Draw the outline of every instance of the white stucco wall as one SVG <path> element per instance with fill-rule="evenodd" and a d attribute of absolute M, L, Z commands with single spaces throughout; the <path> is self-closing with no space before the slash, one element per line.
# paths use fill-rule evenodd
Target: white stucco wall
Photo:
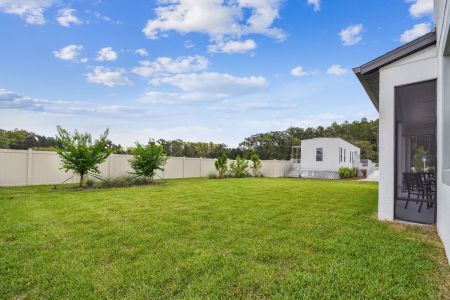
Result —
<path fill-rule="evenodd" d="M 350 151 L 357 152 L 360 156 L 360 149 L 357 147 L 339 138 L 313 138 L 315 139 L 303 140 L 301 142 L 301 165 L 302 169 L 310 170 L 329 171 L 338 171 L 340 167 L 353 167 L 353 165 L 350 161 Z M 323 148 L 323 161 L 316 161 L 316 148 Z M 339 159 L 340 156 L 339 149 L 341 147 L 346 150 L 346 161 L 340 162 Z"/>
<path fill-rule="evenodd" d="M 436 47 L 432 46 L 385 67 L 380 70 L 380 94 L 379 117 L 380 121 L 379 136 L 379 166 L 380 168 L 378 214 L 380 220 L 394 220 L 394 194 L 395 176 L 394 172 L 395 154 L 395 87 L 435 79 L 437 78 L 437 68 Z"/>
<path fill-rule="evenodd" d="M 437 93 L 437 133 L 438 137 L 437 142 L 438 152 L 437 154 L 438 162 L 441 166 L 438 170 L 438 179 L 437 228 L 446 250 L 447 255 L 450 261 L 450 58 L 449 53 L 445 53 L 446 47 L 448 52 L 449 41 L 450 13 L 450 1 L 446 0 L 435 1 L 436 14 L 438 54 L 437 56 L 438 70 Z"/>

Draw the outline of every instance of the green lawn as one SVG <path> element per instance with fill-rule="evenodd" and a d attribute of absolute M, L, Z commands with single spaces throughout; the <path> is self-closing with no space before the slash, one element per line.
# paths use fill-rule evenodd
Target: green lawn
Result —
<path fill-rule="evenodd" d="M 0 298 L 18 299 L 37 298 L 190 298 L 194 297 L 221 298 L 264 298 L 268 297 L 317 298 L 349 298 L 432 299 L 449 297 L 450 271 L 434 228 L 430 228 L 384 223 L 376 221 L 377 185 L 373 183 L 282 179 L 249 179 L 209 180 L 205 179 L 171 180 L 165 185 L 121 189 L 80 191 L 54 190 L 47 186 L 19 188 L 0 188 Z"/>

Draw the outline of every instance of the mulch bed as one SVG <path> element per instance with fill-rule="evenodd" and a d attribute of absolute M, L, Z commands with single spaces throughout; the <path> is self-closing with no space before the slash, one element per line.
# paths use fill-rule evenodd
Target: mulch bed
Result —
<path fill-rule="evenodd" d="M 167 183 L 165 182 L 150 182 L 152 183 L 132 184 L 120 184 L 109 186 L 82 186 L 84 187 L 77 186 L 73 186 L 68 189 L 75 191 L 92 190 L 117 189 L 115 188 L 130 188 L 134 187 L 151 186 L 157 186 L 162 185 Z M 55 185 L 53 189 L 60 189 L 56 186 Z"/>

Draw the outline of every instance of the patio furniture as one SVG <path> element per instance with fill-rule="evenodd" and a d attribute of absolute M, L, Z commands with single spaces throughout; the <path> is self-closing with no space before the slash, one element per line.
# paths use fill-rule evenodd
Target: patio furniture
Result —
<path fill-rule="evenodd" d="M 420 204 L 418 212 L 420 213 L 425 202 L 427 203 L 427 209 L 433 208 L 436 196 L 436 182 L 434 173 L 403 173 L 403 190 L 408 193 L 405 206 L 406 210 L 410 201 L 416 201 L 417 205 L 420 201 Z M 417 197 L 413 200 L 412 196 Z"/>

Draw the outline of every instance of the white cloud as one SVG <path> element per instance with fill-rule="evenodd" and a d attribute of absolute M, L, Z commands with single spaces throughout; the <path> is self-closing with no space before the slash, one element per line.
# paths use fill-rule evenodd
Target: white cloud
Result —
<path fill-rule="evenodd" d="M 172 92 L 152 91 L 148 91 L 138 98 L 138 102 L 156 104 L 156 103 L 167 104 L 187 104 L 204 103 L 220 101 L 224 99 L 224 96 L 215 94 L 200 92 Z"/>
<path fill-rule="evenodd" d="M 53 5 L 57 0 L 0 0 L 0 11 L 7 14 L 14 14 L 19 16 L 23 18 L 29 24 L 34 24 L 41 25 L 46 23 L 44 15 L 44 10 Z"/>
<path fill-rule="evenodd" d="M 139 100 L 140 102 L 151 103 L 180 104 L 204 102 L 216 102 L 231 98 L 237 98 L 246 95 L 259 93 L 265 91 L 268 87 L 268 82 L 264 77 L 256 76 L 242 77 L 238 77 L 228 74 L 208 72 L 202 73 L 180 74 L 170 77 L 165 77 L 153 79 L 151 83 L 156 86 L 166 85 L 181 90 L 178 92 L 168 92 L 150 91 L 144 94 Z"/>
<path fill-rule="evenodd" d="M 69 45 L 57 51 L 53 51 L 54 56 L 60 59 L 70 61 L 76 61 L 80 55 L 82 50 L 83 50 L 83 46 L 81 45 Z M 84 59 L 79 60 L 82 62 L 86 62 L 88 60 Z"/>
<path fill-rule="evenodd" d="M 189 40 L 184 42 L 184 47 L 188 49 L 195 47 L 195 44 L 191 41 Z"/>
<path fill-rule="evenodd" d="M 298 66 L 294 68 L 291 71 L 291 75 L 296 77 L 300 77 L 304 76 L 309 75 L 309 73 L 304 71 L 302 67 L 300 66 Z"/>
<path fill-rule="evenodd" d="M 412 3 L 409 10 L 410 14 L 415 18 L 419 18 L 426 15 L 432 15 L 434 12 L 434 0 L 409 0 L 406 2 Z"/>
<path fill-rule="evenodd" d="M 339 115 L 332 113 L 321 113 L 323 114 L 311 115 L 302 117 L 288 118 L 285 117 L 281 118 L 273 118 L 269 120 L 253 120 L 249 119 L 244 121 L 245 122 L 244 127 L 247 128 L 253 128 L 254 130 L 263 131 L 285 130 L 290 127 L 300 127 L 304 128 L 322 126 L 328 126 L 334 122 L 340 122 L 350 119 L 343 115 Z"/>
<path fill-rule="evenodd" d="M 191 32 L 203 33 L 208 35 L 212 40 L 220 40 L 226 37 L 239 37 L 248 34 L 260 34 L 272 37 L 279 40 L 283 40 L 286 36 L 282 30 L 272 26 L 273 22 L 279 17 L 279 9 L 281 4 L 281 0 L 236 0 L 232 1 L 214 0 L 165 0 L 160 2 L 160 6 L 155 9 L 156 18 L 148 21 L 143 31 L 146 36 L 151 39 L 157 39 L 160 32 L 175 31 L 183 34 Z"/>
<path fill-rule="evenodd" d="M 133 69 L 132 72 L 141 76 L 146 77 L 169 74 L 187 73 L 201 71 L 207 69 L 209 64 L 209 60 L 202 56 L 187 56 L 174 59 L 169 57 L 159 57 L 153 61 L 141 61 L 140 66 Z"/>
<path fill-rule="evenodd" d="M 120 113 L 145 114 L 146 112 L 142 110 L 142 107 L 132 107 L 113 104 L 109 105 L 101 105 L 94 103 L 77 101 L 55 100 L 36 98 L 21 95 L 17 93 L 8 91 L 4 89 L 0 89 L 0 109 L 11 109 L 27 111 L 52 113 L 53 114 L 75 115 L 86 114 L 105 114 Z"/>
<path fill-rule="evenodd" d="M 221 41 L 217 41 L 216 44 L 210 45 L 208 47 L 209 52 L 216 53 L 224 53 L 228 54 L 237 53 L 243 53 L 256 49 L 257 45 L 255 41 L 251 39 L 248 39 L 244 41 L 226 41 L 228 42 Z"/>
<path fill-rule="evenodd" d="M 157 78 L 150 81 L 155 85 L 168 84 L 179 88 L 184 91 L 197 92 L 206 92 L 228 94 L 232 95 L 252 93 L 256 90 L 266 89 L 268 85 L 266 78 L 260 76 L 238 77 L 226 73 L 206 72 L 203 73 L 180 74 L 170 77 Z"/>
<path fill-rule="evenodd" d="M 244 113 L 251 112 L 259 110 L 268 110 L 272 111 L 277 110 L 286 110 L 295 108 L 300 105 L 296 103 L 287 103 L 281 104 L 262 101 L 255 102 L 249 102 L 229 103 L 225 103 L 219 106 L 212 106 L 207 109 L 214 111 L 228 113 Z"/>
<path fill-rule="evenodd" d="M 123 24 L 123 22 L 114 20 L 108 16 L 103 15 L 99 12 L 97 11 L 85 10 L 85 13 L 88 14 L 92 15 L 97 19 L 101 21 L 103 21 L 108 22 L 112 24 L 119 25 Z"/>
<path fill-rule="evenodd" d="M 308 4 L 312 6 L 314 10 L 315 11 L 319 11 L 320 9 L 321 4 L 320 0 L 308 0 Z"/>
<path fill-rule="evenodd" d="M 83 23 L 73 14 L 77 11 L 75 9 L 67 8 L 63 8 L 65 9 L 60 9 L 58 12 L 57 22 L 62 26 L 66 27 L 70 27 L 71 25 L 72 24 L 79 25 Z"/>
<path fill-rule="evenodd" d="M 117 60 L 118 56 L 116 52 L 111 48 L 113 47 L 106 47 L 99 50 L 98 53 L 96 60 L 99 61 L 113 61 Z"/>
<path fill-rule="evenodd" d="M 339 35 L 344 46 L 352 46 L 357 44 L 361 42 L 362 38 L 363 27 L 362 23 L 357 25 L 352 25 L 346 28 L 339 33 Z"/>
<path fill-rule="evenodd" d="M 138 49 L 134 52 L 137 54 L 141 56 L 146 57 L 149 55 L 147 50 L 145 48 L 141 48 L 139 49 Z"/>
<path fill-rule="evenodd" d="M 88 73 L 85 75 L 88 82 L 105 85 L 109 87 L 126 86 L 133 84 L 124 74 L 126 72 L 122 69 L 117 69 L 116 72 L 102 66 L 96 66 L 93 72 Z"/>
<path fill-rule="evenodd" d="M 129 142 L 125 142 L 124 144 L 132 145 L 136 140 L 144 142 L 144 143 L 148 141 L 148 137 L 156 139 L 170 139 L 168 140 L 182 139 L 186 141 L 196 141 L 200 142 L 205 140 L 208 141 L 212 140 L 218 143 L 223 143 L 223 130 L 217 127 L 205 126 L 194 124 L 190 124 L 179 126 L 172 127 L 168 127 L 166 123 L 163 128 L 154 128 L 158 126 L 153 126 L 152 128 L 148 128 L 133 130 L 131 130 L 125 135 L 130 136 Z"/>
<path fill-rule="evenodd" d="M 343 75 L 349 72 L 348 71 L 348 70 L 344 68 L 340 65 L 333 65 L 327 70 L 327 74 L 339 76 Z"/>
<path fill-rule="evenodd" d="M 400 40 L 403 43 L 407 43 L 412 41 L 428 33 L 432 30 L 431 24 L 429 23 L 419 23 L 421 24 L 417 24 L 411 29 L 407 30 L 401 35 Z"/>

